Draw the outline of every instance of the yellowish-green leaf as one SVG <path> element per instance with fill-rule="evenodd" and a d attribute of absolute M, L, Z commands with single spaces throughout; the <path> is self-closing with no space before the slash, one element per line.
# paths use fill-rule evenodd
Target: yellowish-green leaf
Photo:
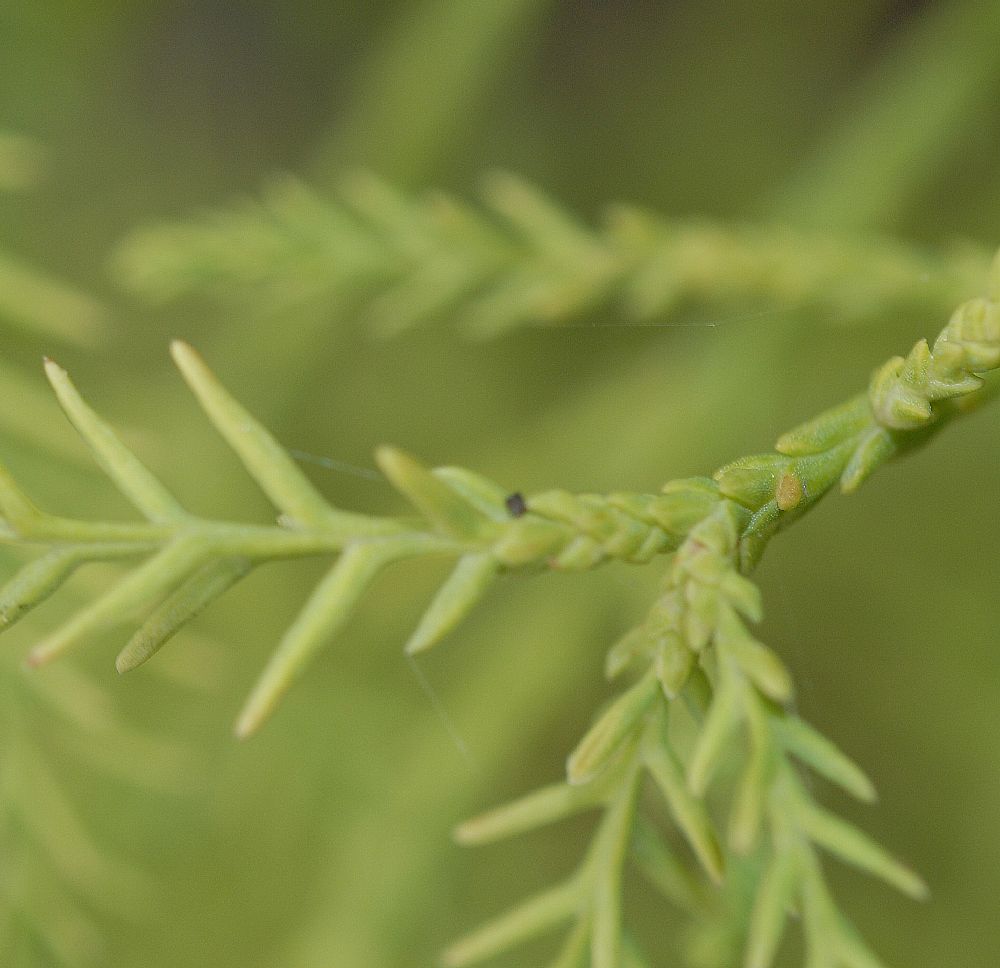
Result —
<path fill-rule="evenodd" d="M 608 651 L 605 662 L 605 674 L 608 679 L 613 679 L 622 673 L 634 662 L 647 656 L 652 646 L 648 631 L 644 625 L 630 630 L 617 640 Z"/>
<path fill-rule="evenodd" d="M 632 836 L 639 783 L 638 770 L 633 770 L 609 807 L 598 831 L 592 860 L 594 881 L 592 899 L 591 968 L 619 968 L 621 958 L 623 937 L 622 898 L 622 880 L 625 861 Z"/>
<path fill-rule="evenodd" d="M 881 426 L 873 426 L 862 435 L 841 476 L 841 490 L 846 494 L 853 493 L 870 474 L 896 453 L 897 445 L 891 433 Z"/>
<path fill-rule="evenodd" d="M 589 957 L 591 926 L 588 918 L 580 918 L 566 939 L 555 959 L 548 968 L 587 968 L 589 961 Z"/>
<path fill-rule="evenodd" d="M 572 539 L 572 533 L 566 525 L 530 515 L 526 515 L 507 524 L 493 546 L 493 551 L 497 559 L 511 568 L 523 566 L 555 553 Z"/>
<path fill-rule="evenodd" d="M 832 782 L 838 785 L 862 801 L 872 802 L 878 797 L 873 783 L 863 771 L 832 742 L 800 718 L 789 716 L 778 720 L 779 734 L 785 746 L 793 755 Z"/>
<path fill-rule="evenodd" d="M 506 504 L 509 492 L 490 479 L 464 468 L 447 466 L 432 469 L 432 473 L 455 491 L 484 516 L 498 522 L 507 522 L 511 516 Z"/>
<path fill-rule="evenodd" d="M 679 696 L 691 673 L 694 663 L 694 654 L 688 647 L 677 632 L 668 632 L 659 638 L 655 662 L 655 669 L 664 693 L 669 700 Z"/>
<path fill-rule="evenodd" d="M 745 968 L 770 968 L 778 951 L 786 922 L 795 899 L 798 875 L 796 855 L 794 851 L 778 850 L 771 860 L 757 890 L 746 948 Z"/>
<path fill-rule="evenodd" d="M 192 347 L 182 341 L 173 341 L 171 351 L 175 362 L 213 424 L 240 458 L 246 468 L 277 508 L 292 521 L 304 525 L 333 524 L 338 518 L 347 521 L 342 512 L 335 512 L 277 441 L 248 411 L 231 396 Z"/>
<path fill-rule="evenodd" d="M 450 947 L 442 956 L 444 968 L 463 968 L 503 953 L 571 919 L 581 909 L 583 897 L 580 885 L 575 881 L 570 881 L 525 902 L 504 915 L 488 923 Z"/>
<path fill-rule="evenodd" d="M 720 663 L 721 668 L 720 679 L 716 687 L 708 714 L 702 726 L 688 766 L 688 786 L 692 793 L 699 798 L 703 796 L 728 749 L 728 741 L 736 730 L 741 714 L 741 707 L 738 689 L 743 688 L 737 679 L 738 673 L 728 670 L 727 663 Z"/>
<path fill-rule="evenodd" d="M 0 630 L 12 625 L 54 592 L 85 562 L 134 556 L 143 552 L 142 546 L 134 544 L 102 545 L 81 544 L 53 547 L 50 551 L 28 563 L 15 574 L 0 591 Z"/>
<path fill-rule="evenodd" d="M 435 528 L 446 534 L 459 538 L 473 538 L 483 535 L 488 522 L 480 512 L 455 490 L 409 455 L 398 449 L 384 446 L 377 449 L 375 455 L 376 463 L 389 480 L 424 516 Z"/>
<path fill-rule="evenodd" d="M 722 495 L 735 501 L 752 510 L 756 510 L 774 497 L 777 484 L 781 476 L 791 465 L 790 459 L 781 454 L 759 454 L 740 458 L 715 472 L 714 479 L 718 484 Z"/>
<path fill-rule="evenodd" d="M 643 875 L 669 901 L 681 909 L 693 912 L 699 909 L 702 901 L 699 883 L 694 873 L 688 869 L 664 843 L 658 832 L 652 828 L 648 822 L 637 816 L 633 836 L 633 859 Z"/>
<path fill-rule="evenodd" d="M 603 793 L 603 785 L 575 786 L 565 783 L 548 786 L 464 822 L 455 831 L 455 840 L 464 845 L 476 845 L 489 843 L 541 827 L 594 807 L 598 804 Z"/>
<path fill-rule="evenodd" d="M 85 637 L 105 630 L 136 614 L 140 609 L 157 602 L 176 587 L 211 554 L 211 550 L 201 538 L 191 535 L 182 535 L 169 543 L 160 551 L 124 578 L 108 592 L 81 610 L 30 652 L 28 659 L 29 665 L 36 666 L 52 660 Z"/>
<path fill-rule="evenodd" d="M 839 818 L 803 799 L 796 814 L 801 830 L 814 842 L 847 863 L 873 874 L 917 900 L 925 899 L 929 892 L 922 879 L 910 869 L 898 861 L 866 834 Z"/>
<path fill-rule="evenodd" d="M 234 731 L 239 738 L 246 738 L 257 730 L 275 709 L 281 698 L 311 659 L 339 630 L 347 620 L 357 602 L 379 572 L 389 563 L 403 556 L 407 552 L 391 539 L 377 540 L 352 544 L 343 553 L 335 565 L 319 583 L 303 609 L 286 633 L 254 688 L 239 717 Z"/>
<path fill-rule="evenodd" d="M 147 661 L 175 634 L 209 604 L 224 593 L 248 573 L 252 566 L 249 560 L 242 558 L 223 558 L 208 564 L 194 574 L 156 608 L 121 651 L 116 660 L 116 667 L 119 673 L 130 671 Z"/>
<path fill-rule="evenodd" d="M 744 674 L 766 695 L 778 702 L 787 702 L 791 697 L 793 687 L 791 677 L 784 665 L 773 651 L 756 640 L 747 632 L 740 619 L 730 607 L 724 605 L 719 611 L 718 627 L 716 633 L 716 643 L 719 651 L 732 658 Z"/>
<path fill-rule="evenodd" d="M 499 566 L 495 558 L 489 552 L 465 555 L 458 562 L 453 572 L 444 583 L 420 621 L 417 628 L 407 643 L 404 651 L 411 655 L 427 650 L 437 643 L 461 621 L 481 599 L 497 576 Z"/>
<path fill-rule="evenodd" d="M 643 749 L 643 759 L 650 773 L 663 795 L 674 821 L 687 840 L 699 861 L 714 882 L 721 883 L 724 875 L 724 862 L 722 850 L 703 802 L 691 794 L 684 781 L 683 770 L 668 746 L 665 727 L 661 727 L 649 733 Z"/>
<path fill-rule="evenodd" d="M 657 681 L 653 673 L 647 673 L 637 684 L 617 698 L 600 717 L 583 738 L 567 760 L 567 771 L 569 782 L 574 785 L 581 785 L 595 778 L 607 765 L 624 742 L 640 725 L 640 721 L 654 700 L 658 690 Z"/>
<path fill-rule="evenodd" d="M 744 692 L 744 709 L 749 729 L 750 747 L 749 757 L 733 796 L 729 829 L 729 841 L 732 848 L 737 854 L 749 854 L 757 845 L 762 825 L 765 802 L 772 777 L 775 758 L 773 736 L 770 726 L 770 719 L 760 698 L 751 690 Z"/>
<path fill-rule="evenodd" d="M 131 451 L 121 441 L 113 430 L 82 398 L 65 370 L 49 358 L 45 360 L 46 374 L 66 415 L 93 452 L 101 466 L 131 503 L 152 521 L 162 523 L 182 520 L 187 517 L 186 512 L 173 496 Z"/>
<path fill-rule="evenodd" d="M 0 515 L 17 534 L 28 537 L 43 516 L 33 503 L 21 490 L 5 467 L 0 464 Z"/>
<path fill-rule="evenodd" d="M 859 394 L 842 404 L 828 410 L 811 420 L 782 435 L 775 444 L 775 448 L 779 453 L 790 456 L 800 456 L 825 452 L 845 440 L 860 434 L 872 421 L 871 409 L 867 394 Z"/>

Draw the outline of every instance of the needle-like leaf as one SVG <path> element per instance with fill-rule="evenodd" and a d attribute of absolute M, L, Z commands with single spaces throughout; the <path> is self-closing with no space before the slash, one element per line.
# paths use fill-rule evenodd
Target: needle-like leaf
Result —
<path fill-rule="evenodd" d="M 405 647 L 407 654 L 414 655 L 430 648 L 437 643 L 463 619 L 481 599 L 498 574 L 499 564 L 490 552 L 466 555 L 462 557 L 449 577 L 439 590 Z"/>
<path fill-rule="evenodd" d="M 768 968 L 772 965 L 782 939 L 784 927 L 794 900 L 797 881 L 797 860 L 794 852 L 782 852 L 775 855 L 764 874 L 756 895 L 745 956 L 745 968 Z"/>
<path fill-rule="evenodd" d="M 347 548 L 335 565 L 320 582 L 296 620 L 286 633 L 248 699 L 235 727 L 236 736 L 243 739 L 255 732 L 272 712 L 280 699 L 311 658 L 326 644 L 346 621 L 358 600 L 379 572 L 388 564 L 406 554 L 406 548 L 390 540 L 359 542 Z"/>
<path fill-rule="evenodd" d="M 927 886 L 917 874 L 891 856 L 883 847 L 852 825 L 804 800 L 799 806 L 797 812 L 798 821 L 804 833 L 817 844 L 847 863 L 862 869 L 884 880 L 915 899 L 922 900 L 928 896 Z"/>
<path fill-rule="evenodd" d="M 192 347 L 181 341 L 175 341 L 170 345 L 174 361 L 214 425 L 241 459 L 248 471 L 276 506 L 291 520 L 304 525 L 318 525 L 330 522 L 337 514 L 304 475 L 294 461 L 270 433 L 240 404 L 230 395 Z"/>
<path fill-rule="evenodd" d="M 116 667 L 119 673 L 130 671 L 148 660 L 178 631 L 204 608 L 235 584 L 249 572 L 252 566 L 250 561 L 244 558 L 223 558 L 208 564 L 196 572 L 181 586 L 158 606 L 131 638 L 116 658 Z"/>
<path fill-rule="evenodd" d="M 392 484 L 440 531 L 458 538 L 474 538 L 483 534 L 486 522 L 478 510 L 455 490 L 409 455 L 399 449 L 390 447 L 379 447 L 375 455 L 377 464 Z"/>
<path fill-rule="evenodd" d="M 442 957 L 444 968 L 463 968 L 502 953 L 569 920 L 580 910 L 583 899 L 581 887 L 576 881 L 569 881 L 520 905 L 504 915 L 488 923 L 470 935 L 451 946 Z"/>
<path fill-rule="evenodd" d="M 688 766 L 688 787 L 697 798 L 704 795 L 727 750 L 727 741 L 737 728 L 740 717 L 739 690 L 741 686 L 735 672 L 727 670 L 723 662 L 723 670 L 706 719 L 703 724 Z"/>
<path fill-rule="evenodd" d="M 183 508 L 163 485 L 121 441 L 117 435 L 84 401 L 64 369 L 50 359 L 45 359 L 45 371 L 60 403 L 71 422 L 95 455 L 102 468 L 137 509 L 154 522 L 169 522 L 182 520 L 188 516 Z"/>
<path fill-rule="evenodd" d="M 874 785 L 864 772 L 832 742 L 799 717 L 789 716 L 778 720 L 778 732 L 785 745 L 792 754 L 830 781 L 837 784 L 862 801 L 872 802 L 878 797 Z"/>
<path fill-rule="evenodd" d="M 475 845 L 489 843 L 541 827 L 594 807 L 598 804 L 602 789 L 561 783 L 548 786 L 464 822 L 455 829 L 455 840 L 464 845 Z"/>
<path fill-rule="evenodd" d="M 639 784 L 638 770 L 633 770 L 610 805 L 599 829 L 594 848 L 594 880 L 591 915 L 593 920 L 591 950 L 591 968 L 618 968 L 623 948 L 622 883 L 625 862 L 632 835 Z"/>
<path fill-rule="evenodd" d="M 125 543 L 116 545 L 111 544 L 58 546 L 24 566 L 0 589 L 0 631 L 12 625 L 52 594 L 68 580 L 80 565 L 92 561 L 131 557 L 142 553 L 142 548 L 132 544 Z"/>
<path fill-rule="evenodd" d="M 682 767 L 664 740 L 663 731 L 666 726 L 661 726 L 648 737 L 643 747 L 644 762 L 652 777 L 663 795 L 674 821 L 687 840 L 699 861 L 714 882 L 721 883 L 724 875 L 724 861 L 722 851 L 704 803 L 692 794 L 685 783 Z"/>
<path fill-rule="evenodd" d="M 170 592 L 207 559 L 211 550 L 200 537 L 182 534 L 97 600 L 79 612 L 30 652 L 27 663 L 32 666 L 38 666 L 60 655 L 84 637 L 105 630 Z"/>

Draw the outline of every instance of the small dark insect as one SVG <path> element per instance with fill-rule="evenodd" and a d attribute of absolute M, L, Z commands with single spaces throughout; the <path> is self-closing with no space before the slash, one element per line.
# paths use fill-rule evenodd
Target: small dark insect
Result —
<path fill-rule="evenodd" d="M 520 492 L 515 492 L 506 498 L 505 505 L 512 517 L 519 517 L 525 514 L 528 509 L 525 499 Z"/>

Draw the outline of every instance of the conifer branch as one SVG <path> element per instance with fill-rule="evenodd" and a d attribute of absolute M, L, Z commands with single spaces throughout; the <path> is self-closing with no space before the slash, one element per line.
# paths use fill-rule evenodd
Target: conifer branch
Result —
<path fill-rule="evenodd" d="M 38 508 L 0 468 L 0 514 L 5 542 L 47 548 L 0 592 L 2 618 L 9 625 L 57 588 L 79 563 L 141 557 L 143 561 L 115 587 L 78 612 L 32 651 L 28 662 L 41 663 L 134 614 L 148 616 L 118 659 L 123 670 L 143 662 L 199 611 L 262 561 L 325 554 L 337 558 L 279 645 L 237 723 L 240 736 L 255 732 L 318 649 L 338 630 L 379 571 L 403 557 L 445 556 L 457 564 L 410 641 L 411 652 L 428 648 L 456 624 L 485 593 L 496 574 L 517 569 L 582 570 L 612 559 L 638 563 L 669 554 L 664 588 L 644 622 L 609 650 L 608 674 L 633 673 L 632 682 L 596 721 L 567 760 L 567 781 L 462 826 L 457 836 L 466 843 L 517 833 L 586 808 L 604 811 L 594 841 L 578 872 L 566 882 L 454 946 L 445 959 L 452 966 L 471 964 L 563 922 L 572 926 L 558 966 L 588 953 L 593 968 L 643 961 L 622 920 L 622 865 L 635 844 L 644 867 L 670 851 L 640 816 L 638 791 L 646 779 L 656 788 L 693 857 L 713 881 L 723 879 L 728 858 L 756 853 L 762 858 L 761 882 L 745 948 L 747 968 L 770 968 L 790 909 L 800 910 L 811 963 L 856 968 L 877 964 L 838 910 L 823 877 L 820 849 L 914 896 L 924 896 L 924 883 L 867 837 L 817 805 L 799 773 L 805 766 L 868 801 L 874 788 L 857 766 L 787 708 L 794 687 L 785 666 L 747 627 L 761 618 L 760 594 L 747 577 L 773 535 L 803 514 L 836 484 L 849 493 L 887 460 L 924 442 L 991 392 L 981 375 L 1000 366 L 1000 261 L 995 263 L 990 297 L 963 303 L 931 346 L 920 340 L 907 357 L 893 358 L 875 372 L 867 392 L 781 436 L 773 453 L 739 459 L 708 477 L 669 482 L 660 494 L 575 494 L 557 490 L 524 497 L 461 468 L 428 469 L 397 449 L 381 448 L 376 456 L 383 473 L 416 510 L 418 517 L 375 517 L 336 508 L 314 488 L 270 433 L 233 399 L 188 345 L 174 344 L 174 358 L 205 412 L 280 513 L 273 526 L 204 519 L 187 511 L 83 401 L 64 371 L 49 361 L 45 369 L 65 411 L 110 478 L 146 518 L 140 522 L 89 522 L 55 516 Z M 729 818 L 723 835 L 704 800 L 732 759 L 740 779 L 726 794 Z M 670 722 L 684 709 L 698 721 L 698 736 L 690 752 L 673 748 Z M 672 861 L 658 880 L 674 889 L 682 882 Z"/>
<path fill-rule="evenodd" d="M 436 321 L 453 322 L 463 334 L 484 339 L 526 324 L 561 325 L 612 307 L 614 318 L 633 324 L 655 323 L 700 306 L 715 314 L 749 306 L 819 311 L 841 322 L 872 317 L 889 310 L 946 311 L 978 290 L 989 256 L 972 246 L 931 254 L 888 240 L 855 241 L 799 232 L 779 225 L 733 226 L 702 220 L 668 220 L 631 206 L 614 206 L 593 229 L 535 188 L 507 173 L 485 179 L 482 208 L 475 208 L 441 192 L 412 198 L 368 174 L 345 180 L 336 198 L 325 198 L 291 177 L 270 184 L 258 198 L 191 220 L 141 229 L 120 243 L 111 267 L 122 284 L 156 304 L 191 294 L 211 295 L 244 311 L 318 312 L 383 336 Z"/>
<path fill-rule="evenodd" d="M 819 857 L 820 849 L 920 900 L 928 893 L 922 880 L 863 833 L 817 805 L 799 772 L 806 766 L 865 802 L 875 798 L 874 787 L 862 771 L 827 739 L 787 710 L 794 686 L 778 656 L 751 636 L 744 622 L 761 620 L 760 593 L 746 578 L 770 537 L 805 511 L 837 482 L 849 493 L 885 460 L 923 441 L 959 410 L 950 404 L 983 394 L 981 373 L 1000 367 L 1000 261 L 997 257 L 991 298 L 961 305 L 932 346 L 921 340 L 907 358 L 895 357 L 874 373 L 868 393 L 780 437 L 775 454 L 744 458 L 717 471 L 718 498 L 672 555 L 664 591 L 643 625 L 627 634 L 608 651 L 609 677 L 638 665 L 637 681 L 618 697 L 579 743 L 567 762 L 568 783 L 598 784 L 613 771 L 645 769 L 660 792 L 677 829 L 710 879 L 723 879 L 725 857 L 760 856 L 761 872 L 743 946 L 744 968 L 772 968 L 791 911 L 800 911 L 809 964 L 841 968 L 872 968 L 880 964 L 838 908 L 828 888 Z M 516 833 L 570 814 L 582 800 L 550 793 L 523 798 L 505 814 L 517 818 Z M 728 792 L 728 835 L 721 837 L 703 802 L 725 763 L 739 762 L 738 780 Z M 701 722 L 693 749 L 685 756 L 674 746 L 669 728 L 671 717 L 691 708 Z M 603 950 L 590 933 L 590 965 L 605 965 Z M 650 837 L 645 831 L 638 864 L 645 867 Z M 495 813 L 470 826 L 495 830 Z M 505 939 L 508 949 L 525 939 L 510 933 Z M 457 832 L 460 842 L 469 843 L 468 823 Z M 569 943 L 586 929 L 581 916 Z M 655 853 L 670 856 L 654 834 Z M 587 945 L 582 943 L 578 964 L 587 961 Z"/>

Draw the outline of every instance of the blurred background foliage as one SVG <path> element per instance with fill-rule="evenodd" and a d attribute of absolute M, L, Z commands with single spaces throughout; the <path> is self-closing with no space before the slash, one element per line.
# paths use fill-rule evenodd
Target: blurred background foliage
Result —
<path fill-rule="evenodd" d="M 670 218 L 771 225 L 865 243 L 884 235 L 918 248 L 931 276 L 957 260 L 979 264 L 1000 233 L 1000 21 L 993 0 L 837 0 L 707 3 L 700 0 L 510 0 L 42 2 L 14 2 L 0 8 L 0 128 L 32 138 L 0 143 L 0 318 L 3 458 L 42 504 L 78 516 L 127 514 L 43 391 L 38 356 L 50 352 L 184 501 L 201 513 L 263 519 L 271 512 L 200 418 L 168 363 L 166 340 L 179 335 L 199 346 L 226 382 L 293 449 L 368 469 L 372 444 L 392 440 L 433 463 L 462 463 L 521 489 L 647 489 L 769 446 L 778 433 L 863 386 L 873 365 L 943 325 L 943 306 L 978 293 L 951 279 L 954 295 L 884 305 L 848 319 L 830 302 L 685 300 L 655 325 L 629 326 L 603 303 L 559 326 L 515 328 L 488 342 L 460 339 L 461 310 L 386 341 L 373 338 L 344 305 L 255 305 L 196 292 L 156 305 L 122 285 L 120 241 L 137 229 L 231 206 L 286 171 L 333 198 L 348 173 L 363 167 L 409 193 L 436 187 L 476 200 L 485 171 L 515 170 L 592 225 L 610 201 L 626 200 Z M 29 678 L 18 664 L 30 642 L 70 601 L 49 602 L 4 641 L 0 749 L 0 941 L 3 964 L 399 968 L 431 964 L 449 938 L 572 867 L 587 823 L 470 853 L 451 845 L 448 831 L 461 817 L 559 776 L 566 753 L 609 691 L 601 675 L 604 647 L 643 613 L 659 575 L 655 566 L 505 583 L 445 647 L 411 666 L 399 649 L 439 576 L 397 567 L 259 738 L 242 746 L 230 741 L 230 721 L 263 659 L 305 595 L 316 568 L 304 563 L 250 578 L 143 671 L 118 681 L 111 664 L 120 642 L 96 642 L 87 654 Z M 1000 474 L 989 448 L 996 412 L 979 412 L 848 500 L 834 499 L 777 543 L 763 568 L 768 638 L 795 672 L 802 712 L 867 767 L 883 795 L 877 810 L 838 805 L 927 876 L 934 900 L 923 910 L 853 873 L 833 870 L 847 909 L 890 963 L 915 968 L 1000 963 L 995 900 L 1000 892 L 1000 772 L 993 768 L 1000 722 L 994 522 L 989 512 Z M 345 507 L 392 512 L 398 502 L 379 480 L 312 464 L 314 480 Z M 634 886 L 640 934 L 663 964 L 673 963 L 684 930 Z M 74 585 L 84 599 L 102 576 L 83 572 Z"/>

